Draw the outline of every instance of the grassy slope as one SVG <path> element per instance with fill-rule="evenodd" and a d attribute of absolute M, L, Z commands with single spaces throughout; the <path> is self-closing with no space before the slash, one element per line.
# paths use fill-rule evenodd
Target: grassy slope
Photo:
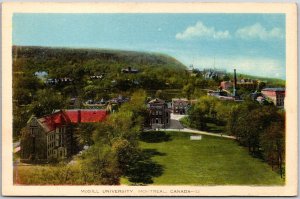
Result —
<path fill-rule="evenodd" d="M 273 172 L 269 166 L 258 159 L 255 159 L 249 156 L 245 148 L 241 147 L 235 142 L 231 140 L 209 136 L 202 136 L 202 141 L 190 141 L 189 138 L 190 134 L 171 132 L 172 140 L 167 142 L 155 143 L 149 143 L 141 142 L 142 149 L 155 149 L 159 152 L 166 153 L 166 155 L 160 156 L 155 156 L 151 159 L 164 166 L 164 173 L 160 177 L 154 178 L 154 185 L 173 185 L 177 184 L 208 185 L 282 185 L 284 182 L 277 173 Z"/>

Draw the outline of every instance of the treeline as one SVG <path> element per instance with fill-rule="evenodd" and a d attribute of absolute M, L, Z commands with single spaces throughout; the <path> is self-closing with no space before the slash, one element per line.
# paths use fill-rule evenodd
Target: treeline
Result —
<path fill-rule="evenodd" d="M 237 141 L 243 146 L 247 147 L 249 152 L 252 156 L 260 158 L 267 162 L 271 165 L 272 169 L 277 170 L 283 178 L 284 174 L 285 144 L 285 110 L 279 109 L 272 105 L 267 106 L 263 106 L 254 101 L 248 100 L 242 102 L 222 101 L 210 96 L 204 96 L 199 99 L 197 104 L 192 106 L 189 111 L 189 116 L 183 121 L 185 125 L 202 130 L 207 130 L 208 128 L 207 124 L 212 123 L 216 125 L 225 127 L 227 134 L 235 136 Z"/>
<path fill-rule="evenodd" d="M 147 114 L 146 104 L 145 106 L 146 94 L 142 89 L 134 93 L 131 97 L 131 101 L 123 104 L 118 112 L 110 115 L 107 120 L 101 123 L 86 124 L 78 127 L 75 133 L 75 137 L 79 146 L 90 146 L 82 154 L 67 164 L 61 163 L 57 165 L 47 166 L 34 166 L 38 169 L 29 169 L 25 166 L 19 166 L 15 174 L 15 182 L 22 184 L 88 184 L 111 185 L 118 185 L 122 176 L 128 178 L 131 183 L 151 183 L 151 179 L 147 174 L 147 166 L 151 165 L 151 160 L 143 152 L 139 147 L 138 138 L 144 124 L 144 119 Z"/>

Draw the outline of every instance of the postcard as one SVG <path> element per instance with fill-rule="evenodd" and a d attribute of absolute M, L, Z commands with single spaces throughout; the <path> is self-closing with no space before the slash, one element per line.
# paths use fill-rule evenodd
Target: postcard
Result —
<path fill-rule="evenodd" d="M 293 196 L 297 195 L 298 178 L 297 127 L 297 19 L 296 4 L 288 3 L 2 3 L 2 30 L 2 194 L 8 196 Z"/>

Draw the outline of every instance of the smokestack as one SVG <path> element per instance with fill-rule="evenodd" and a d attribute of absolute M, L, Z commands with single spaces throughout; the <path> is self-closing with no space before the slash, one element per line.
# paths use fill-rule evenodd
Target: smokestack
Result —
<path fill-rule="evenodd" d="M 233 96 L 236 97 L 236 93 L 237 83 L 236 73 L 236 69 L 234 69 L 234 79 L 233 92 Z"/>

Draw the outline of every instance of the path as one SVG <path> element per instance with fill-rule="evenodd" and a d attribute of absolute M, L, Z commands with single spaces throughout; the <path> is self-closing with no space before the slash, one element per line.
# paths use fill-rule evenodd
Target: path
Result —
<path fill-rule="evenodd" d="M 170 127 L 166 129 L 162 129 L 160 130 L 171 131 L 177 131 L 191 133 L 206 135 L 214 136 L 218 137 L 222 137 L 232 139 L 237 139 L 233 136 L 230 136 L 221 134 L 211 133 L 204 131 L 197 130 L 195 129 L 185 128 L 179 121 L 179 120 L 188 115 L 184 115 L 176 114 L 171 113 L 171 118 Z"/>
<path fill-rule="evenodd" d="M 233 136 L 230 136 L 221 134 L 211 133 L 203 131 L 186 128 L 180 129 L 173 129 L 169 128 L 167 129 L 161 129 L 159 130 L 166 131 L 174 131 L 186 133 L 192 133 L 204 135 L 214 136 L 218 137 L 222 137 L 232 139 L 237 139 Z"/>

